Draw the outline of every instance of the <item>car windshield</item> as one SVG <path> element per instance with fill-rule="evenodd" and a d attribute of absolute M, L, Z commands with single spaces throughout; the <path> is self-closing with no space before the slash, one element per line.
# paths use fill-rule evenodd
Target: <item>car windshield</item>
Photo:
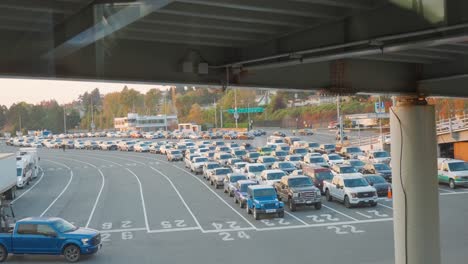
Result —
<path fill-rule="evenodd" d="M 228 154 L 223 154 L 225 155 L 220 155 L 220 159 L 228 159 L 232 158 L 232 156 Z"/>
<path fill-rule="evenodd" d="M 384 170 L 391 170 L 391 168 L 386 164 L 374 164 L 375 169 L 379 171 Z"/>
<path fill-rule="evenodd" d="M 333 175 L 331 171 L 321 171 L 323 172 L 319 172 L 315 173 L 315 177 L 319 180 L 332 180 L 334 176 Z"/>
<path fill-rule="evenodd" d="M 242 150 L 238 150 L 233 153 L 236 155 L 245 155 L 246 153 L 246 151 Z"/>
<path fill-rule="evenodd" d="M 207 167 L 209 169 L 213 169 L 221 167 L 220 166 L 220 165 L 216 163 L 211 163 L 213 164 L 208 164 Z"/>
<path fill-rule="evenodd" d="M 317 143 L 308 143 L 308 145 L 310 148 L 314 148 L 319 147 L 319 144 Z"/>
<path fill-rule="evenodd" d="M 228 168 L 223 168 L 215 170 L 215 174 L 218 175 L 223 175 L 227 174 L 232 173 L 232 170 Z"/>
<path fill-rule="evenodd" d="M 248 178 L 244 175 L 234 175 L 229 178 L 229 179 L 231 183 L 234 183 L 240 180 L 245 180 Z"/>
<path fill-rule="evenodd" d="M 170 153 L 172 154 L 181 154 L 181 152 L 177 150 L 175 150 Z"/>
<path fill-rule="evenodd" d="M 285 151 L 289 151 L 290 149 L 290 147 L 288 146 L 283 146 L 282 145 L 281 150 Z"/>
<path fill-rule="evenodd" d="M 274 162 L 275 162 L 275 158 L 269 157 L 267 158 L 263 158 L 263 162 L 271 162 L 269 163 Z"/>
<path fill-rule="evenodd" d="M 254 190 L 254 197 L 276 197 L 276 191 L 274 189 L 270 188 L 266 189 L 262 189 Z"/>
<path fill-rule="evenodd" d="M 355 173 L 357 172 L 355 168 L 350 166 L 351 167 L 341 167 L 340 170 L 341 173 Z"/>
<path fill-rule="evenodd" d="M 305 149 L 303 148 L 302 148 L 297 148 L 299 149 L 295 149 L 295 152 L 301 154 L 309 152 Z"/>
<path fill-rule="evenodd" d="M 242 184 L 240 187 L 240 192 L 247 192 L 248 188 L 248 186 L 253 185 L 255 184 L 253 183 L 245 183 L 247 184 Z"/>
<path fill-rule="evenodd" d="M 448 163 L 448 164 L 450 171 L 454 172 L 455 171 L 463 171 L 468 170 L 468 163 L 466 162 L 454 162 L 452 163 Z"/>
<path fill-rule="evenodd" d="M 17 176 L 22 176 L 22 168 L 17 168 Z"/>
<path fill-rule="evenodd" d="M 263 147 L 262 146 L 261 151 L 266 152 L 270 152 L 273 150 L 271 148 L 267 147 Z"/>
<path fill-rule="evenodd" d="M 355 167 L 361 167 L 365 165 L 366 164 L 362 161 L 356 160 L 357 161 L 352 161 L 348 162 L 351 163 L 349 164 Z"/>
<path fill-rule="evenodd" d="M 78 229 L 79 228 L 70 223 L 62 219 L 55 221 L 54 224 L 55 228 L 61 233 L 66 233 L 74 231 Z"/>
<path fill-rule="evenodd" d="M 280 163 L 278 164 L 280 169 L 292 169 L 296 167 L 292 164 L 288 162 L 283 162 L 285 163 Z"/>
<path fill-rule="evenodd" d="M 341 160 L 342 158 L 338 155 L 330 155 L 328 156 L 329 160 Z"/>
<path fill-rule="evenodd" d="M 278 151 L 274 153 L 276 154 L 274 155 L 279 156 L 287 156 L 287 152 L 283 151 Z"/>
<path fill-rule="evenodd" d="M 347 153 L 357 153 L 362 152 L 361 149 L 356 147 L 357 148 L 347 148 Z"/>
<path fill-rule="evenodd" d="M 344 185 L 347 187 L 364 187 L 369 185 L 367 181 L 365 179 L 361 178 L 355 178 L 353 179 L 344 179 Z"/>
<path fill-rule="evenodd" d="M 258 153 L 251 153 L 250 152 L 249 157 L 253 158 L 257 158 L 261 155 Z"/>
<path fill-rule="evenodd" d="M 301 187 L 312 186 L 312 181 L 307 177 L 301 177 L 299 178 L 293 178 L 289 179 L 288 184 L 291 187 Z"/>
<path fill-rule="evenodd" d="M 386 183 L 386 181 L 383 177 L 379 176 L 367 176 L 366 178 L 369 183 L 379 184 L 380 183 Z"/>
<path fill-rule="evenodd" d="M 206 158 L 196 158 L 195 161 L 197 163 L 207 162 L 209 160 Z"/>
<path fill-rule="evenodd" d="M 244 168 L 246 165 L 246 163 L 237 163 L 234 165 L 238 168 Z"/>
<path fill-rule="evenodd" d="M 326 161 L 321 157 L 312 157 L 314 158 L 310 158 L 310 162 L 313 163 L 323 163 Z"/>
<path fill-rule="evenodd" d="M 329 144 L 325 145 L 324 144 L 324 149 L 328 149 L 326 150 L 331 149 L 335 149 L 335 145 Z"/>
<path fill-rule="evenodd" d="M 266 180 L 278 180 L 282 178 L 282 177 L 286 175 L 284 172 L 276 172 L 272 173 L 268 173 L 266 178 L 268 179 Z"/>
<path fill-rule="evenodd" d="M 387 152 L 383 151 L 381 152 L 374 152 L 374 157 L 377 158 L 385 158 L 389 157 L 389 154 Z"/>
<path fill-rule="evenodd" d="M 266 169 L 267 168 L 263 165 L 257 165 L 253 166 L 250 166 L 249 168 L 249 172 L 260 172 Z"/>
<path fill-rule="evenodd" d="M 301 159 L 301 157 L 299 156 L 290 156 L 289 160 L 292 161 L 300 161 Z"/>

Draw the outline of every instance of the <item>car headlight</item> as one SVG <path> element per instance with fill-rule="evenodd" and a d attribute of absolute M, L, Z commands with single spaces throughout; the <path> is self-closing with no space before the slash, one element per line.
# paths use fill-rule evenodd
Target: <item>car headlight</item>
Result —
<path fill-rule="evenodd" d="M 460 178 L 458 176 L 454 176 L 452 177 L 456 180 Z"/>
<path fill-rule="evenodd" d="M 357 193 L 350 193 L 351 197 L 353 198 L 357 198 Z"/>
<path fill-rule="evenodd" d="M 87 238 L 83 238 L 85 239 L 81 239 L 81 241 L 83 244 L 84 245 L 88 245 L 89 239 Z"/>
<path fill-rule="evenodd" d="M 320 196 L 321 195 L 321 191 L 319 190 L 317 190 L 316 193 L 316 195 Z"/>
<path fill-rule="evenodd" d="M 293 193 L 293 197 L 292 195 L 293 198 L 298 198 L 299 196 L 299 194 L 297 193 Z"/>
<path fill-rule="evenodd" d="M 276 201 L 275 206 L 277 206 L 278 208 L 279 204 L 278 201 L 277 203 Z"/>

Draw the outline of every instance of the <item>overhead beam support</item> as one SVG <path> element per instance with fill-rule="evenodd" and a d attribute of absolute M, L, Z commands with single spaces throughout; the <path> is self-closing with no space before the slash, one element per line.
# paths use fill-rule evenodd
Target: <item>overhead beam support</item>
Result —
<path fill-rule="evenodd" d="M 62 58 L 71 54 L 119 30 L 157 10 L 162 8 L 173 2 L 173 0 L 143 0 L 135 4 L 127 6 L 113 14 L 107 17 L 97 17 L 98 21 L 91 20 L 93 21 L 85 21 L 90 24 L 84 30 L 66 39 L 45 55 L 48 58 Z M 87 8 L 105 8 L 106 5 L 98 5 Z M 67 30 L 67 25 L 62 26 L 62 30 Z M 93 10 L 87 10 L 88 14 L 90 13 L 94 14 Z M 76 16 L 72 19 L 80 19 L 80 16 Z"/>
<path fill-rule="evenodd" d="M 295 16 L 322 18 L 336 18 L 345 16 L 346 13 L 341 9 L 325 6 L 305 4 L 298 2 L 287 2 L 283 1 L 279 2 L 264 0 L 176 0 L 180 2 L 201 5 L 233 9 L 251 11 L 270 13 Z"/>
<path fill-rule="evenodd" d="M 370 9 L 374 7 L 374 5 L 372 1 L 368 0 L 348 0 L 344 1 L 336 0 L 290 0 L 293 1 L 306 3 L 313 4 L 318 4 L 330 6 L 346 8 L 359 9 Z M 386 0 L 378 0 L 381 1 L 381 2 Z"/>
<path fill-rule="evenodd" d="M 177 3 L 167 8 L 159 10 L 158 13 L 177 15 L 182 15 L 192 17 L 210 18 L 222 20 L 271 25 L 291 27 L 296 28 L 305 28 L 317 23 L 317 19 L 275 14 L 252 11 L 227 9 L 218 7 L 206 6 L 202 6 L 193 4 L 181 3 Z"/>

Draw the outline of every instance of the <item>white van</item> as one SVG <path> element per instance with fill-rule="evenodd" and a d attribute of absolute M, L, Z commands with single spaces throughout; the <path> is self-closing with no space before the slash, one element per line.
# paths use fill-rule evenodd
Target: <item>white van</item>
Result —
<path fill-rule="evenodd" d="M 461 186 L 468 187 L 468 163 L 462 160 L 448 159 L 438 159 L 438 178 L 439 184 L 441 183 L 448 184 L 451 189 L 455 189 L 457 186 Z"/>
<path fill-rule="evenodd" d="M 29 183 L 32 179 L 32 163 L 24 157 L 28 157 L 26 156 L 17 156 L 16 165 L 17 163 L 17 182 L 16 184 L 17 188 L 22 188 L 26 185 L 29 185 Z"/>
<path fill-rule="evenodd" d="M 32 148 L 20 148 L 19 151 L 19 156 L 29 155 L 31 164 L 32 162 L 32 178 L 36 178 L 39 174 L 39 164 L 40 158 L 38 155 L 37 148 L 30 147 Z"/>

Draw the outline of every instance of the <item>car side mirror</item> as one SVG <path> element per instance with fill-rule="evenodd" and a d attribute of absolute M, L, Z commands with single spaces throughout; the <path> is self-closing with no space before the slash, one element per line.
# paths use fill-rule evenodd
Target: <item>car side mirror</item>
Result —
<path fill-rule="evenodd" d="M 443 169 L 444 172 L 448 172 L 448 169 L 446 168 Z"/>

